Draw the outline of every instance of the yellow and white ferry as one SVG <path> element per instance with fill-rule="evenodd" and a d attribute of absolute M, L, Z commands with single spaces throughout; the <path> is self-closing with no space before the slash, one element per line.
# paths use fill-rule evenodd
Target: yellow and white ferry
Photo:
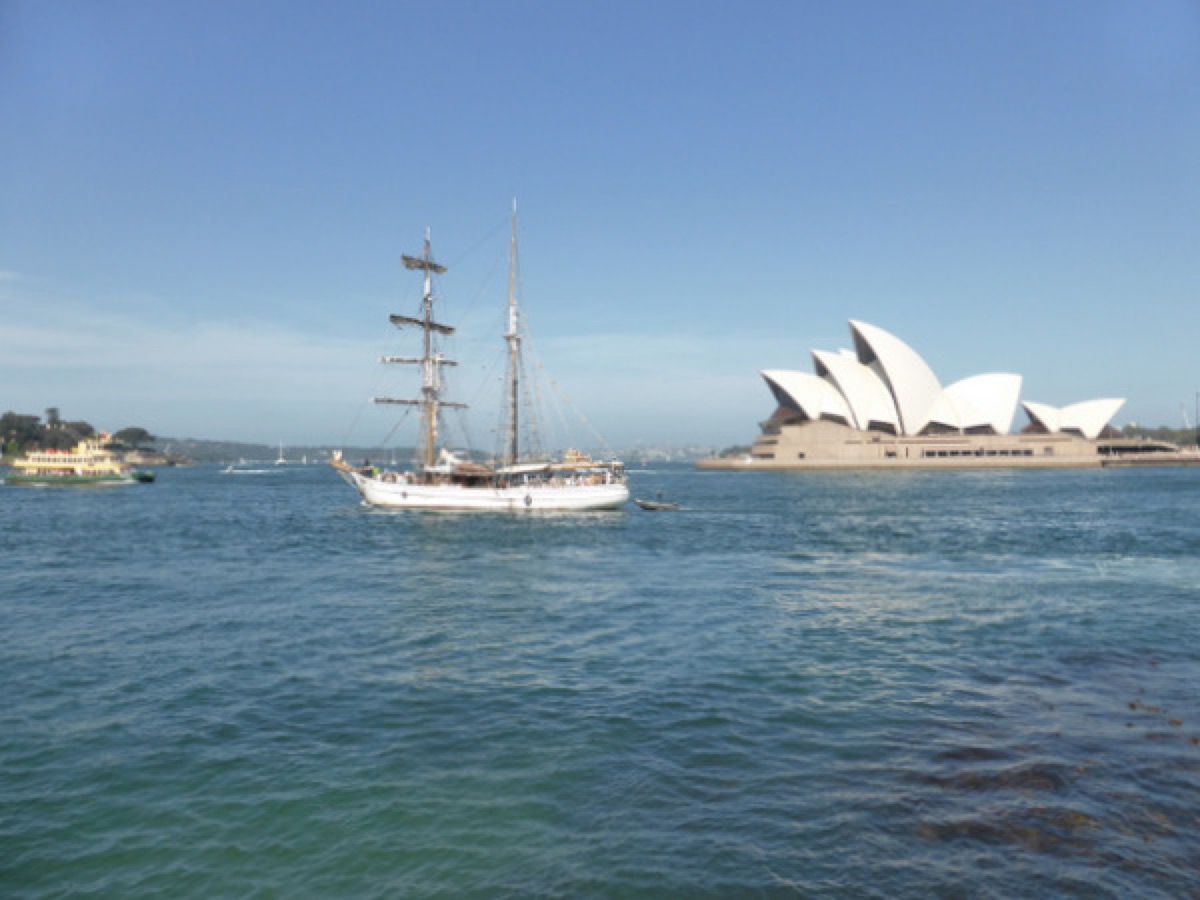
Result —
<path fill-rule="evenodd" d="M 144 483 L 154 481 L 154 473 L 136 470 L 128 465 L 114 452 L 106 447 L 112 437 L 105 433 L 79 441 L 74 449 L 67 451 L 52 449 L 31 451 L 22 458 L 12 461 L 4 480 L 7 485 L 99 485 Z"/>

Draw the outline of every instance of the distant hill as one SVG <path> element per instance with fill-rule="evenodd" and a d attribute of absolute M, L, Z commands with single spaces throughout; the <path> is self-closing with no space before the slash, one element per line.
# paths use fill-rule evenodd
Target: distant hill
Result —
<path fill-rule="evenodd" d="M 243 459 L 247 460 L 274 461 L 279 455 L 279 445 L 230 441 L 164 437 L 157 440 L 156 445 L 159 450 L 174 456 L 183 456 L 197 463 L 231 463 Z M 355 462 L 363 459 L 409 461 L 415 453 L 412 448 L 352 447 L 337 448 L 323 445 L 289 446 L 285 445 L 283 449 L 284 458 L 290 463 L 298 463 L 305 459 L 310 463 L 328 461 L 335 449 L 342 449 L 347 460 Z"/>

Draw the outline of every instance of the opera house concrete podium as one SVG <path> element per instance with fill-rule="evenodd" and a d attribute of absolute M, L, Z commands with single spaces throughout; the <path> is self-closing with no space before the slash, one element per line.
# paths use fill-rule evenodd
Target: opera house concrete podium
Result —
<path fill-rule="evenodd" d="M 748 470 L 883 468 L 1080 467 L 1105 465 L 1115 460 L 1178 451 L 1173 445 L 1124 439 L 1107 427 L 1124 399 L 1097 399 L 1059 408 L 1032 402 L 1022 403 L 1031 423 L 1019 434 L 1010 433 L 1019 398 L 1022 376 L 1005 373 L 976 375 L 943 387 L 926 362 L 904 342 L 878 327 L 851 320 L 854 351 L 812 351 L 814 371 L 770 370 L 761 373 L 778 404 L 747 455 L 700 460 L 698 468 Z"/>

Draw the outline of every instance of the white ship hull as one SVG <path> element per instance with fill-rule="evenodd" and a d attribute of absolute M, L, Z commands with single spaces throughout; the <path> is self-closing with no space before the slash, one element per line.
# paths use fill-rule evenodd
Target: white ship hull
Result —
<path fill-rule="evenodd" d="M 618 509 L 629 501 L 628 486 L 620 482 L 601 484 L 563 484 L 541 483 L 506 486 L 468 486 L 457 484 L 412 484 L 401 481 L 387 481 L 382 478 L 339 469 L 345 479 L 357 489 L 367 504 L 378 507 L 451 511 L 533 512 L 544 511 L 589 511 Z"/>

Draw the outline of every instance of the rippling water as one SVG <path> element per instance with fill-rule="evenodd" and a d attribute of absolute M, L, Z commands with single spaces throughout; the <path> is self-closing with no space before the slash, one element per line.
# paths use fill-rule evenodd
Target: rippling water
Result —
<path fill-rule="evenodd" d="M 745 475 L 665 467 L 633 473 L 635 496 L 663 490 L 685 510 L 540 517 L 382 513 L 364 509 L 328 469 L 298 467 L 239 477 L 208 469 L 162 471 L 156 485 L 102 490 L 0 488 L 0 891 L 3 896 L 844 896 L 1175 896 L 1200 894 L 1200 470 Z"/>

